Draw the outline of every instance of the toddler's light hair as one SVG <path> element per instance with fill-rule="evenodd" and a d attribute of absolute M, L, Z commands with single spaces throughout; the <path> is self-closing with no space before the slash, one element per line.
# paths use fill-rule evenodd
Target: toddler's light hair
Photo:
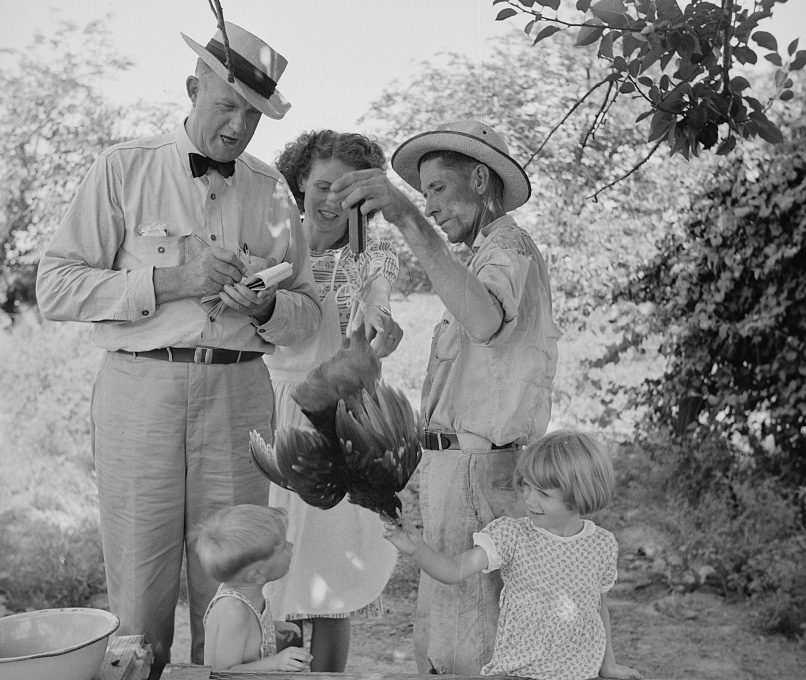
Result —
<path fill-rule="evenodd" d="M 243 568 L 258 561 L 270 558 L 277 548 L 284 546 L 287 523 L 287 517 L 284 510 L 260 505 L 243 504 L 221 509 L 198 525 L 191 537 L 203 568 L 213 578 L 220 582 L 229 581 Z"/>
<path fill-rule="evenodd" d="M 614 474 L 611 460 L 603 444 L 590 434 L 571 430 L 558 430 L 547 434 L 527 446 L 518 461 L 514 474 L 514 487 L 521 490 L 525 483 L 542 490 L 554 488 L 560 489 L 564 503 L 584 516 L 606 507 L 612 499 L 614 486 Z"/>

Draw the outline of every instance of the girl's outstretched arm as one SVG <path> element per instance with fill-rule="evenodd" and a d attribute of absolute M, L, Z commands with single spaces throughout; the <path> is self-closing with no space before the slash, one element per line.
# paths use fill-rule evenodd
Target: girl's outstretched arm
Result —
<path fill-rule="evenodd" d="M 486 552 L 481 547 L 475 547 L 459 555 L 447 555 L 432 548 L 425 543 L 420 532 L 408 527 L 402 529 L 390 523 L 386 523 L 384 537 L 394 545 L 402 552 L 411 556 L 417 565 L 431 577 L 444 583 L 450 584 L 457 583 L 487 568 L 488 560 Z"/>
<path fill-rule="evenodd" d="M 639 679 L 642 677 L 639 671 L 616 663 L 612 646 L 610 619 L 606 593 L 601 594 L 600 613 L 604 626 L 606 634 L 606 647 L 603 661 L 599 673 L 599 677 L 623 679 Z"/>

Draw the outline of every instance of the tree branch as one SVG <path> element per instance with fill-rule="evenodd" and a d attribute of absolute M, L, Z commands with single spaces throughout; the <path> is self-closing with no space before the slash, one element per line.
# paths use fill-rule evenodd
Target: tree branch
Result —
<path fill-rule="evenodd" d="M 609 108 L 608 103 L 610 100 L 610 96 L 614 86 L 614 82 L 610 80 L 605 96 L 602 101 L 601 105 L 594 118 L 591 124 L 587 130 L 583 138 L 578 152 L 577 159 L 580 159 L 587 143 L 588 139 L 592 137 L 603 119 L 606 109 Z"/>
<path fill-rule="evenodd" d="M 633 174 L 652 157 L 666 137 L 662 136 L 648 154 L 640 161 L 631 168 L 628 172 L 602 187 L 598 189 L 591 195 L 587 197 L 595 202 L 598 202 L 598 195 L 603 192 L 619 183 Z"/>
<path fill-rule="evenodd" d="M 234 65 L 231 57 L 231 53 L 227 34 L 224 21 L 223 10 L 219 0 L 208 0 L 211 9 L 216 18 L 217 26 L 222 33 L 224 45 L 226 62 L 225 63 L 228 73 L 228 82 L 235 83 L 234 72 Z"/>
<path fill-rule="evenodd" d="M 732 60 L 732 52 L 730 42 L 732 38 L 733 4 L 734 0 L 722 0 L 722 16 L 720 21 L 720 25 L 725 23 L 724 34 L 723 56 L 722 63 L 723 95 L 727 96 L 731 94 L 730 85 L 730 68 Z"/>
<path fill-rule="evenodd" d="M 524 14 L 531 14 L 535 19 L 535 21 L 542 21 L 555 23 L 567 27 L 580 27 L 601 28 L 603 29 L 608 28 L 612 29 L 614 27 L 604 24 L 572 23 L 561 19 L 543 16 L 542 12 L 529 8 L 525 8 L 516 0 L 508 0 L 507 4 Z M 617 26 L 618 30 L 634 32 L 640 33 L 645 26 L 635 27 Z"/>
<path fill-rule="evenodd" d="M 604 79 L 594 85 L 580 98 L 574 104 L 558 123 L 554 126 L 535 152 L 530 157 L 526 162 L 523 167 L 526 168 L 542 150 L 552 136 L 565 122 L 584 101 L 597 89 L 602 85 L 611 81 Z"/>

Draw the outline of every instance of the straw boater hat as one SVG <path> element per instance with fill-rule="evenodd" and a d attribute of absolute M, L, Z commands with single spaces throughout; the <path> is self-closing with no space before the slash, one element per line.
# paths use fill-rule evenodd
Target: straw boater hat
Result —
<path fill-rule="evenodd" d="M 513 210 L 526 202 L 531 194 L 531 187 L 528 177 L 518 162 L 509 155 L 507 145 L 501 136 L 488 126 L 475 120 L 460 120 L 442 124 L 434 130 L 419 134 L 402 143 L 394 153 L 391 162 L 393 168 L 407 183 L 418 191 L 421 191 L 419 169 L 420 159 L 428 152 L 445 150 L 458 152 L 468 156 L 487 166 L 498 174 L 504 184 L 503 199 L 503 206 L 506 211 Z"/>
<path fill-rule="evenodd" d="M 223 36 L 220 28 L 204 48 L 182 32 L 181 36 L 186 42 L 208 66 L 250 104 L 271 118 L 282 119 L 291 105 L 276 88 L 278 80 L 286 68 L 287 60 L 263 41 L 237 25 L 230 22 L 224 22 L 234 69 L 235 82 L 229 82 Z"/>

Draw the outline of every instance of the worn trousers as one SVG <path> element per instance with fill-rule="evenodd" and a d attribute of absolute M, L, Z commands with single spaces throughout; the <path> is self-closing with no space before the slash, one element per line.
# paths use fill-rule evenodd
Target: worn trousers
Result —
<path fill-rule="evenodd" d="M 153 646 L 156 670 L 169 663 L 182 561 L 186 553 L 192 642 L 191 661 L 203 663 L 203 614 L 218 585 L 204 573 L 187 537 L 198 522 L 222 507 L 243 503 L 267 504 L 268 482 L 252 463 L 248 447 L 250 429 L 256 429 L 270 442 L 273 396 L 267 368 L 261 360 L 235 364 L 176 363 L 107 352 L 94 383 L 91 406 L 92 440 L 98 481 L 102 541 L 110 607 L 121 619 L 119 634 L 144 634 Z"/>
<path fill-rule="evenodd" d="M 520 450 L 504 449 L 491 451 L 456 450 L 424 451 L 420 469 L 420 510 L 422 515 L 424 540 L 437 550 L 456 556 L 473 547 L 472 535 L 500 516 L 522 516 L 526 514 L 525 505 L 513 486 L 513 474 Z M 421 572 L 415 619 L 415 655 L 419 673 L 479 675 L 481 667 L 492 658 L 499 612 L 499 600 L 502 584 L 498 571 L 490 573 L 479 573 L 457 584 L 444 584 Z"/>

